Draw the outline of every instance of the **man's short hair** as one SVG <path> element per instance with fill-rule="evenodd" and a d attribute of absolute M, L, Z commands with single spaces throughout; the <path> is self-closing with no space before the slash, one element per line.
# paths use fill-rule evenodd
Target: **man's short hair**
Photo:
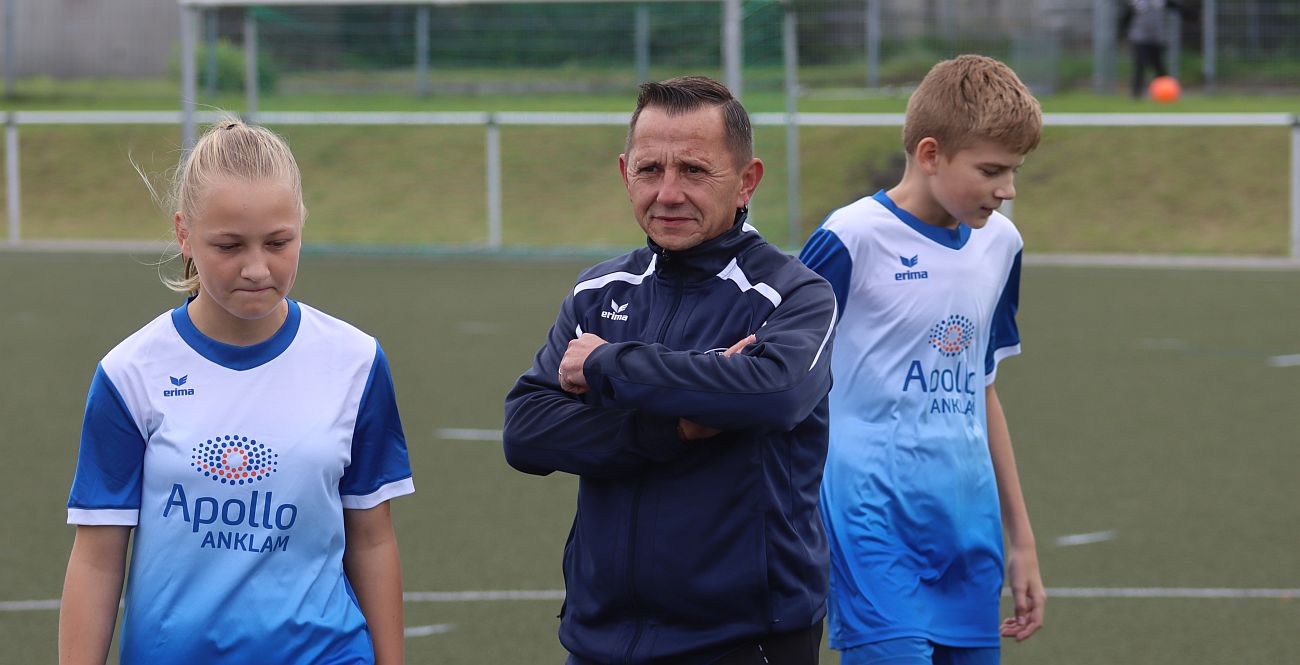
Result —
<path fill-rule="evenodd" d="M 704 76 L 682 76 L 659 82 L 649 82 L 641 84 L 636 106 L 631 118 L 625 148 L 625 153 L 630 151 L 633 134 L 642 110 L 647 107 L 661 108 L 670 116 L 685 114 L 707 106 L 721 107 L 725 130 L 725 140 L 728 148 L 732 153 L 738 167 L 743 167 L 753 157 L 753 135 L 751 123 L 747 111 L 724 84 Z"/>
<path fill-rule="evenodd" d="M 935 64 L 908 100 L 903 134 L 904 148 L 910 156 L 924 137 L 936 138 L 940 152 L 950 156 L 980 141 L 989 141 L 1018 154 L 1027 154 L 1037 147 L 1041 136 L 1042 114 L 1040 105 L 1010 67 L 995 59 L 978 55 L 964 55 Z"/>

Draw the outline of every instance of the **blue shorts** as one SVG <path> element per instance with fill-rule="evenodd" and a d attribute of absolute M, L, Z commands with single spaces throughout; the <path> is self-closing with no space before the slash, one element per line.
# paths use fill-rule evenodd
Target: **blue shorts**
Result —
<path fill-rule="evenodd" d="M 934 643 L 922 638 L 901 638 L 862 645 L 841 651 L 840 665 L 1000 665 L 1000 647 L 969 648 L 950 647 Z"/>

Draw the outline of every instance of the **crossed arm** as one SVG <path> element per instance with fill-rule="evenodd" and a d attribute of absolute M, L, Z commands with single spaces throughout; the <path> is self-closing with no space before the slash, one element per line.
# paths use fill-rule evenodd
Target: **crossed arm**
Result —
<path fill-rule="evenodd" d="M 558 374 L 561 390 L 578 395 L 588 392 L 588 386 L 584 373 L 583 366 L 593 350 L 608 342 L 597 335 L 586 333 L 570 342 L 560 363 Z M 720 433 L 721 429 L 701 425 L 683 417 L 678 417 L 677 432 L 680 439 L 690 441 L 713 437 Z M 757 341 L 756 335 L 750 334 L 722 352 L 722 357 L 730 357 Z"/>
<path fill-rule="evenodd" d="M 829 347 L 836 309 L 830 287 L 824 281 L 811 279 L 792 291 L 758 331 L 736 342 L 724 353 L 673 350 L 661 344 L 638 342 L 609 343 L 594 334 L 573 335 L 578 320 L 567 299 L 544 347 L 538 352 L 532 369 L 521 377 L 507 397 L 504 442 L 507 461 L 518 470 L 543 475 L 558 471 L 593 477 L 620 477 L 641 471 L 646 465 L 673 460 L 688 449 L 687 442 L 726 430 L 764 429 L 787 432 L 805 419 L 830 390 Z"/>

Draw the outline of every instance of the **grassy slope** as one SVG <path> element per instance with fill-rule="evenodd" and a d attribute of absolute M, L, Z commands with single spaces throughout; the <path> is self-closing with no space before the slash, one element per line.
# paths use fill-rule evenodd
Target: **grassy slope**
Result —
<path fill-rule="evenodd" d="M 1049 128 L 1043 144 L 1022 170 L 1014 216 L 1032 250 L 1283 254 L 1287 236 L 1287 180 L 1284 128 L 1205 129 L 1165 128 L 1133 129 Z M 477 128 L 337 127 L 279 127 L 289 138 L 305 174 L 310 241 L 337 243 L 461 243 L 486 240 L 483 135 Z M 24 238 L 164 239 L 168 232 L 167 216 L 152 204 L 130 158 L 161 183 L 176 154 L 173 127 L 24 127 L 22 138 Z M 502 131 L 505 242 L 524 245 L 630 244 L 639 241 L 615 167 L 623 136 L 619 128 L 508 128 Z M 893 183 L 901 172 L 896 129 L 809 128 L 802 131 L 802 238 L 832 209 Z M 754 218 L 769 237 L 783 241 L 787 237 L 784 133 L 780 128 L 758 128 L 757 148 L 769 166 L 754 206 Z"/>
<path fill-rule="evenodd" d="M 1287 130 L 1283 128 L 1049 128 L 1039 151 L 1032 155 L 1023 171 L 1014 216 L 1033 251 L 1070 251 L 1283 254 L 1287 245 Z M 346 127 L 277 127 L 289 137 L 304 172 L 313 242 L 416 244 L 484 242 L 487 234 L 483 134 L 480 128 Z M 26 238 L 162 239 L 168 235 L 167 216 L 154 207 L 128 160 L 132 159 L 159 181 L 177 157 L 174 126 L 31 127 L 21 128 L 24 230 Z M 638 242 L 614 164 L 624 133 L 615 127 L 509 127 L 502 129 L 505 243 L 521 245 L 624 245 Z M 797 236 L 803 238 L 830 210 L 896 181 L 901 171 L 897 128 L 805 128 L 801 133 L 802 197 Z M 267 97 L 261 108 L 281 110 L 627 110 L 630 94 L 413 98 L 391 95 Z M 4 105 L 15 109 L 175 109 L 175 88 L 167 82 L 56 82 L 22 81 L 19 98 Z M 1190 96 L 1172 108 L 1081 94 L 1066 94 L 1044 100 L 1047 111 L 1288 111 L 1300 109 L 1300 96 Z M 767 175 L 754 204 L 754 220 L 770 237 L 785 242 L 788 235 L 784 129 L 758 128 L 757 151 L 768 164 Z M 900 112 L 905 102 L 902 95 L 852 99 L 807 98 L 800 105 L 805 112 Z M 758 89 L 747 99 L 752 111 L 776 111 L 783 107 L 779 95 Z M 215 107 L 240 108 L 241 98 L 230 95 L 208 101 Z"/>

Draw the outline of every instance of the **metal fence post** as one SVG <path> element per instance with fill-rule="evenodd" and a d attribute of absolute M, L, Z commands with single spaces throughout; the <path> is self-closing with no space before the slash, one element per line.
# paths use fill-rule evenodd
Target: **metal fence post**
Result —
<path fill-rule="evenodd" d="M 792 0 L 783 0 L 783 50 L 785 65 L 785 98 L 786 126 L 788 245 L 792 248 L 797 248 L 802 238 L 800 190 L 800 150 L 797 103 L 799 93 L 797 37 L 797 17 Z"/>
<path fill-rule="evenodd" d="M 195 113 L 197 90 L 195 52 L 195 29 L 197 10 L 191 5 L 182 4 L 180 8 L 180 34 L 181 102 L 181 146 L 183 153 L 187 154 L 196 141 L 195 121 Z"/>
<path fill-rule="evenodd" d="M 1300 115 L 1293 115 L 1290 129 L 1291 139 L 1290 192 L 1290 258 L 1300 260 Z"/>
<path fill-rule="evenodd" d="M 5 113 L 5 162 L 8 229 L 8 239 L 12 244 L 21 241 L 20 186 L 18 134 L 16 116 L 15 112 L 10 111 Z"/>
<path fill-rule="evenodd" d="M 416 58 L 417 96 L 424 97 L 429 94 L 428 69 L 429 63 L 429 45 L 430 13 L 431 9 L 429 5 L 419 5 L 416 10 L 415 44 Z"/>
<path fill-rule="evenodd" d="M 1203 60 L 1202 67 L 1207 91 L 1213 91 L 1216 86 L 1217 65 L 1216 61 L 1217 55 L 1217 0 L 1205 0 L 1202 11 L 1203 31 L 1203 39 L 1202 52 Z"/>
<path fill-rule="evenodd" d="M 881 12 L 880 8 L 881 0 L 866 0 L 865 33 L 867 57 L 867 72 L 866 83 L 868 88 L 879 88 L 880 81 Z"/>
<path fill-rule="evenodd" d="M 1108 92 L 1110 86 L 1108 62 L 1114 47 L 1110 39 L 1113 29 L 1108 10 L 1111 4 L 1111 0 L 1093 0 L 1093 20 L 1092 33 L 1093 59 L 1092 84 L 1094 94 L 1102 95 Z"/>
<path fill-rule="evenodd" d="M 635 11 L 634 39 L 635 45 L 635 60 L 637 84 L 649 82 L 650 39 L 650 14 L 648 5 L 641 3 L 636 6 Z"/>
<path fill-rule="evenodd" d="M 243 30 L 245 61 L 245 120 L 250 123 L 256 122 L 259 98 L 257 26 L 253 6 L 245 7 L 243 26 Z"/>
<path fill-rule="evenodd" d="M 1170 12 L 1167 21 L 1168 48 L 1169 58 L 1169 73 L 1173 78 L 1181 80 L 1182 30 L 1182 15 L 1178 12 Z"/>
<path fill-rule="evenodd" d="M 486 163 L 488 230 L 488 245 L 492 248 L 500 248 L 502 241 L 502 213 L 500 135 L 496 114 L 490 112 L 486 117 Z"/>
<path fill-rule="evenodd" d="M 214 7 L 207 10 L 203 13 L 205 53 L 205 93 L 210 97 L 215 96 L 218 88 L 218 61 L 217 57 L 219 9 Z"/>
<path fill-rule="evenodd" d="M 741 25 L 743 16 L 741 0 L 723 0 L 722 54 L 725 84 L 737 99 L 742 99 L 743 77 L 742 73 L 743 41 Z"/>
<path fill-rule="evenodd" d="M 14 40 L 15 30 L 14 5 L 16 0 L 4 0 L 3 17 L 4 63 L 4 98 L 9 99 L 15 95 L 15 79 L 16 65 L 14 61 L 16 50 Z"/>

